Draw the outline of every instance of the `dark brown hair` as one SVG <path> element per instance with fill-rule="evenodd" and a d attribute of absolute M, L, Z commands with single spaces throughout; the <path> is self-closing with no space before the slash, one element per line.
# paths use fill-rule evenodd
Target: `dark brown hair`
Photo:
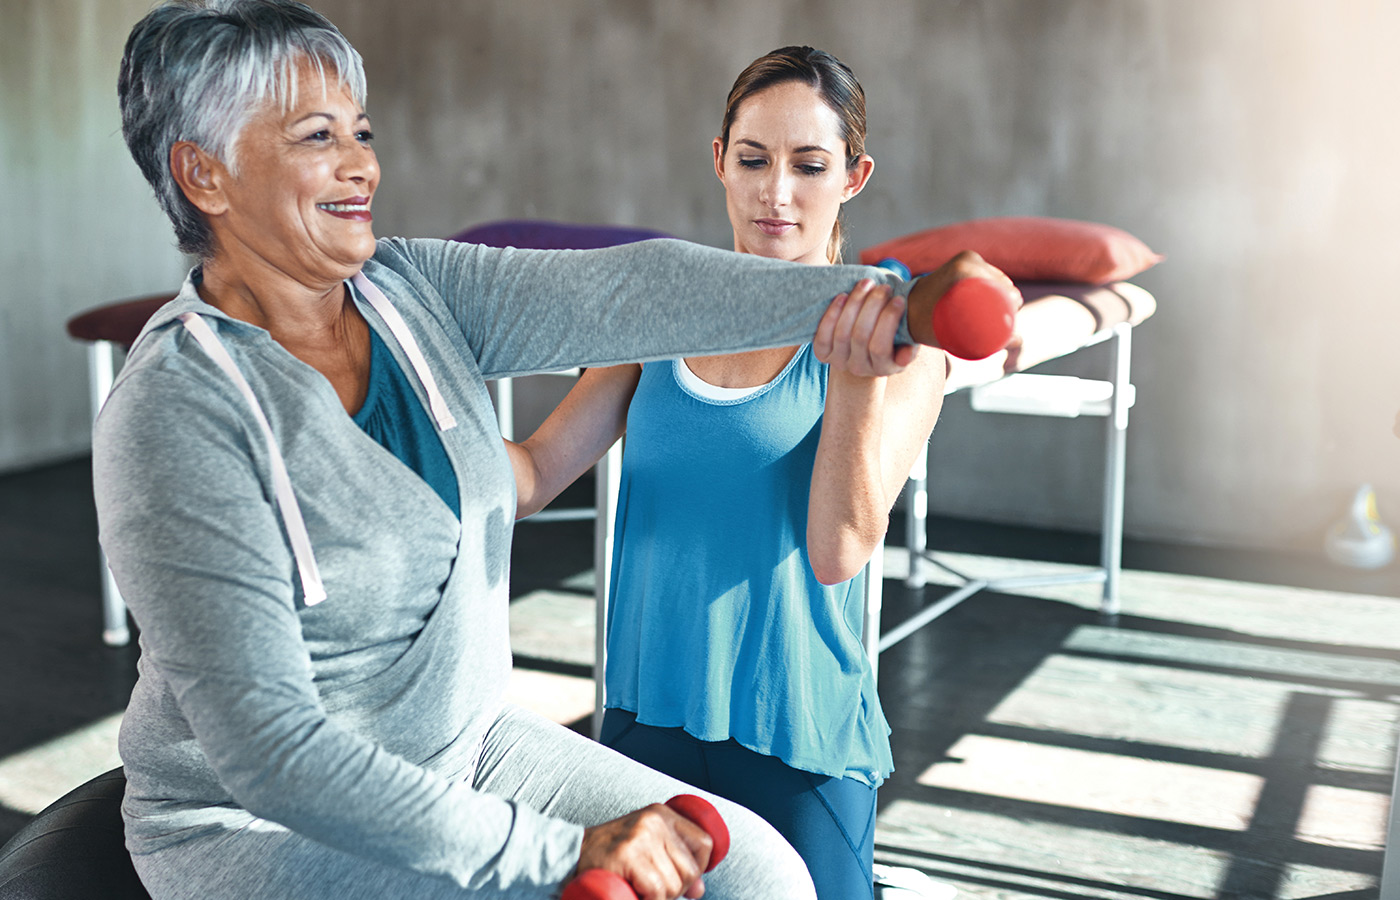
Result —
<path fill-rule="evenodd" d="M 769 87 L 793 81 L 810 85 L 837 115 L 841 123 L 841 134 L 846 146 L 846 165 L 848 170 L 853 169 L 865 152 L 866 122 L 865 99 L 863 89 L 850 68 L 828 52 L 805 46 L 790 46 L 775 50 L 753 61 L 739 74 L 727 98 L 720 137 L 722 153 L 727 153 L 731 127 L 744 100 Z M 841 261 L 842 237 L 841 218 L 838 214 L 828 245 L 827 256 L 833 264 Z"/>

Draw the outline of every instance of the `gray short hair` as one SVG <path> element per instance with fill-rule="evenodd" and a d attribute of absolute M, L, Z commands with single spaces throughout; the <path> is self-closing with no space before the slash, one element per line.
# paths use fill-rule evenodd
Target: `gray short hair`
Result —
<path fill-rule="evenodd" d="M 201 212 L 187 200 L 171 172 L 169 150 L 177 141 L 192 141 L 235 171 L 234 143 L 253 112 L 271 100 L 288 107 L 296 100 L 296 63 L 303 58 L 313 61 L 326 81 L 329 68 L 363 107 L 367 91 L 361 56 L 328 19 L 296 0 L 172 0 L 148 13 L 132 30 L 125 47 L 118 83 L 123 135 L 134 158 L 172 222 L 181 251 L 206 259 L 213 254 L 213 234 Z"/>

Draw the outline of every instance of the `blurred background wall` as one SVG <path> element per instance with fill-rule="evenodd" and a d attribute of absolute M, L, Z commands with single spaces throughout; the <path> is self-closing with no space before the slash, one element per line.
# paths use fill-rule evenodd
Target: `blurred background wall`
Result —
<path fill-rule="evenodd" d="M 1126 526 L 1131 537 L 1312 552 L 1360 482 L 1376 484 L 1382 508 L 1400 519 L 1400 443 L 1390 432 L 1400 401 L 1400 276 L 1400 123 L 1400 4 L 1378 0 L 1055 0 L 866 0 L 859 4 L 818 0 L 614 0 L 576 5 L 547 0 L 321 0 L 316 3 L 364 53 L 383 181 L 375 203 L 377 233 L 440 237 L 493 217 L 533 217 L 643 225 L 722 247 L 731 236 L 709 152 L 729 85 L 747 61 L 781 44 L 806 43 L 829 49 L 852 66 L 866 87 L 875 178 L 847 210 L 849 251 L 916 229 L 982 215 L 1049 215 L 1105 222 L 1136 233 L 1168 260 L 1134 280 L 1158 297 L 1159 313 L 1136 332 Z M 122 42 L 148 0 L 0 0 L 0 470 L 13 470 L 85 452 L 89 423 L 82 352 L 62 331 L 69 315 L 104 301 L 177 287 L 186 263 L 120 139 L 114 84 Z M 932 487 L 935 512 L 972 518 L 1089 530 L 1098 521 L 1101 420 L 1063 421 L 973 414 L 954 396 L 934 434 Z M 1093 374 L 1093 350 L 1059 369 Z"/>

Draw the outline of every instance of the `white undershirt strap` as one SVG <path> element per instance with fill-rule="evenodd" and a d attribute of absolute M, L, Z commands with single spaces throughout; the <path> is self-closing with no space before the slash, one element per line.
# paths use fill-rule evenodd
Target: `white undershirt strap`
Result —
<path fill-rule="evenodd" d="M 314 606 L 327 598 L 315 559 L 309 535 L 291 484 L 284 460 L 263 410 L 250 386 L 214 331 L 196 312 L 186 312 L 179 316 L 184 326 L 219 367 L 225 372 L 248 402 L 263 433 L 271 466 L 275 497 L 289 536 L 303 589 L 305 605 Z"/>
<path fill-rule="evenodd" d="M 380 290 L 360 272 L 353 276 L 352 281 L 386 323 L 400 346 L 407 356 L 428 398 L 430 409 L 441 431 L 446 431 L 455 427 L 456 423 L 437 385 L 417 343 L 401 315 Z"/>
<path fill-rule="evenodd" d="M 701 398 L 719 402 L 739 400 L 752 395 L 766 387 L 771 382 L 754 386 L 734 388 L 717 386 L 703 380 L 691 369 L 685 359 L 679 358 L 674 361 L 674 371 L 683 386 Z"/>

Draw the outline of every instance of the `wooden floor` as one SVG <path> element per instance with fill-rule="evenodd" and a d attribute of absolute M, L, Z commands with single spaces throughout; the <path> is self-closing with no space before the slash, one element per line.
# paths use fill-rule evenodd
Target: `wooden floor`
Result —
<path fill-rule="evenodd" d="M 1120 617 L 1101 619 L 1092 586 L 978 595 L 880 657 L 880 691 L 893 732 L 897 771 L 881 792 L 877 861 L 919 868 L 970 898 L 1374 898 L 1400 711 L 1400 590 L 1396 572 L 1346 573 L 1313 560 L 1128 543 Z M 94 519 L 86 459 L 0 478 L 0 841 L 8 837 L 40 806 L 109 760 L 111 736 L 134 679 L 135 650 L 101 645 Z M 526 523 L 516 532 L 512 626 L 518 663 L 514 694 L 585 730 L 591 701 L 591 525 Z M 935 520 L 929 544 L 950 551 L 939 559 L 981 577 L 1056 569 L 1095 558 L 1092 537 Z M 949 590 L 943 583 L 908 592 L 900 577 L 908 564 L 895 531 L 886 557 L 885 628 Z"/>

